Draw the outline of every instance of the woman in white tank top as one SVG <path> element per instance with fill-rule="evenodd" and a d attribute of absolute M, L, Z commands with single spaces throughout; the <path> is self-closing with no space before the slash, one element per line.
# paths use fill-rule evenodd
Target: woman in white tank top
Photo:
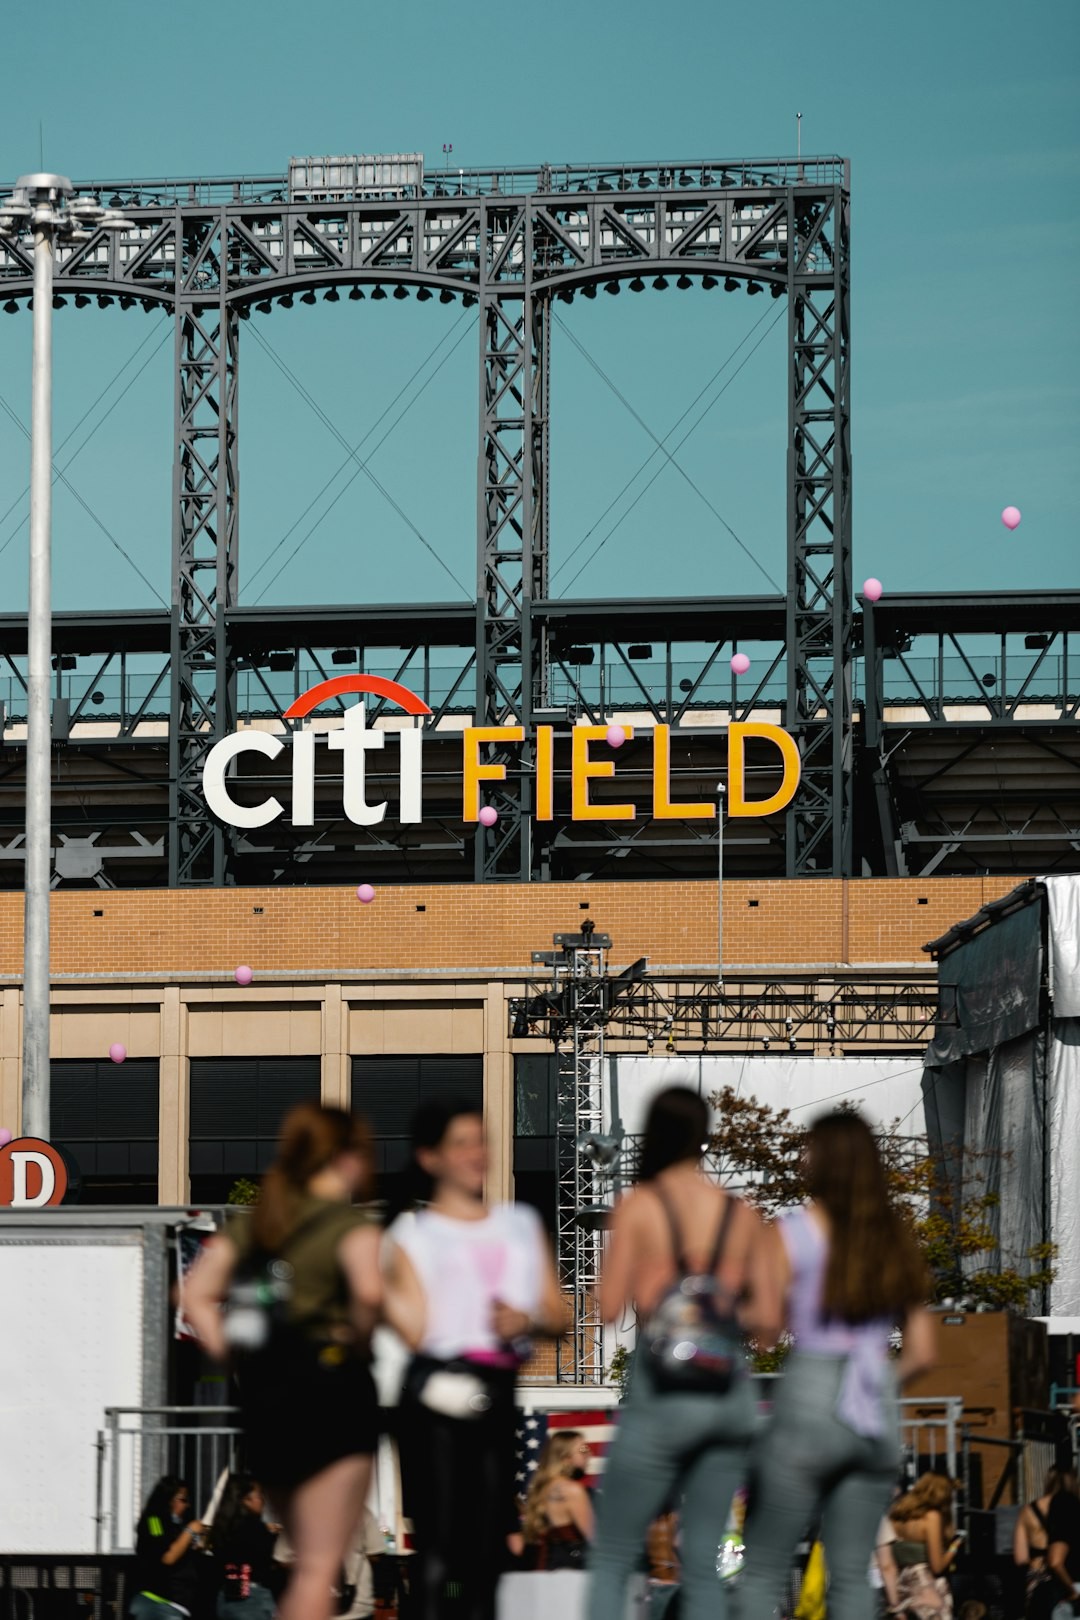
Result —
<path fill-rule="evenodd" d="M 514 1400 L 517 1371 L 536 1334 L 559 1334 L 565 1325 L 565 1312 L 553 1262 L 538 1216 L 525 1206 L 485 1204 L 483 1194 L 488 1160 L 481 1117 L 467 1105 L 435 1103 L 422 1106 L 413 1125 L 414 1161 L 425 1206 L 397 1217 L 385 1237 L 386 1315 L 413 1352 L 400 1403 L 400 1447 L 406 1512 L 412 1517 L 416 1547 L 411 1580 L 414 1620 L 441 1620 L 448 1612 L 448 1582 L 461 1589 L 453 1611 L 464 1620 L 494 1620 L 496 1580 L 506 1561 L 507 1537 L 518 1528 L 514 1494 Z"/>

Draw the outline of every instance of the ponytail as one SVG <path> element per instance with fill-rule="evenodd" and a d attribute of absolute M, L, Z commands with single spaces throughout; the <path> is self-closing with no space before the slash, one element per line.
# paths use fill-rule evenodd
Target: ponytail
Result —
<path fill-rule="evenodd" d="M 345 1111 L 308 1101 L 293 1108 L 285 1118 L 280 1136 L 277 1159 L 262 1179 L 259 1198 L 252 1216 L 252 1236 L 256 1244 L 269 1254 L 277 1251 L 286 1240 L 312 1178 L 341 1155 L 352 1152 L 362 1157 L 370 1168 L 371 1140 L 367 1124 Z M 364 1186 L 365 1195 L 370 1196 L 370 1186 Z"/>

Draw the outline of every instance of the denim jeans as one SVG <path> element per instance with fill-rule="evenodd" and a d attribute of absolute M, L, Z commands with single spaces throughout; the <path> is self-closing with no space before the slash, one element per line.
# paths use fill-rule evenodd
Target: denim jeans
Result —
<path fill-rule="evenodd" d="M 829 1576 L 828 1603 L 829 1620 L 872 1620 L 877 1603 L 867 1576 L 879 1525 L 889 1505 L 899 1466 L 899 1440 L 894 1388 L 890 1379 L 884 1403 L 884 1427 L 881 1437 L 862 1437 L 842 1422 L 834 1413 L 847 1358 L 794 1352 L 778 1385 L 772 1420 L 755 1449 L 751 1470 L 751 1508 L 745 1532 L 745 1567 L 738 1583 L 738 1614 L 745 1620 L 770 1620 L 789 1591 L 791 1563 L 796 1546 L 811 1526 L 818 1524 Z"/>
<path fill-rule="evenodd" d="M 642 1562 L 647 1529 L 667 1503 L 680 1498 L 681 1620 L 724 1620 L 727 1593 L 716 1572 L 718 1551 L 735 1491 L 744 1481 L 747 1455 L 756 1424 L 755 1401 L 749 1381 L 744 1379 L 726 1396 L 660 1393 L 653 1386 L 643 1352 L 636 1355 L 630 1391 L 606 1463 L 598 1508 L 596 1542 L 589 1555 L 590 1584 L 585 1612 L 591 1620 L 623 1620 L 627 1581 Z"/>

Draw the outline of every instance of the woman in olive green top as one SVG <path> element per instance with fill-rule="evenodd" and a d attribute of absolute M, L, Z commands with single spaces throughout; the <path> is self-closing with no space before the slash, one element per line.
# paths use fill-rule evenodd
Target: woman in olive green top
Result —
<path fill-rule="evenodd" d="M 378 1435 L 378 1404 L 369 1366 L 369 1339 L 381 1305 L 378 1227 L 351 1201 L 370 1187 L 370 1142 L 365 1126 L 348 1114 L 311 1103 L 296 1107 L 285 1119 L 276 1163 L 263 1179 L 259 1201 L 248 1222 L 236 1221 L 209 1242 L 185 1287 L 185 1312 L 210 1355 L 231 1365 L 237 1377 L 247 1468 L 261 1480 L 295 1551 L 291 1580 L 278 1608 L 279 1620 L 326 1620 L 332 1610 L 332 1591 L 366 1501 Z"/>

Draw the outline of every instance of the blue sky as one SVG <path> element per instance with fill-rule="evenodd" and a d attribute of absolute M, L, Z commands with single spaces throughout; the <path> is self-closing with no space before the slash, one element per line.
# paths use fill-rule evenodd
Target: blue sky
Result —
<path fill-rule="evenodd" d="M 282 0 L 191 0 L 181 9 L 122 0 L 54 0 L 42 72 L 40 24 L 26 6 L 7 15 L 5 95 L 0 102 L 0 175 L 37 169 L 40 122 L 46 164 L 77 179 L 283 172 L 290 155 L 419 150 L 437 167 L 446 141 L 463 164 L 738 157 L 790 153 L 801 110 L 804 151 L 848 155 L 853 163 L 853 420 L 856 580 L 875 573 L 890 590 L 1080 587 L 1080 315 L 1080 9 L 1073 0 L 912 0 L 902 8 L 835 0 L 751 7 L 699 0 L 659 9 L 651 0 L 548 0 L 542 9 L 332 0 L 306 11 Z M 784 578 L 784 341 L 760 299 L 674 290 L 560 306 L 552 349 L 552 549 L 557 588 L 585 594 L 754 593 Z M 466 588 L 474 580 L 477 330 L 459 307 L 392 301 L 275 311 L 258 330 L 355 444 L 419 367 L 420 375 L 364 446 L 367 455 L 428 375 L 431 380 L 373 456 L 380 480 Z M 241 365 L 241 598 L 283 602 L 450 599 L 458 589 L 366 479 L 332 482 L 305 519 L 300 516 L 344 459 L 339 447 L 245 329 Z M 55 320 L 57 445 L 107 388 L 60 458 L 96 429 L 69 469 L 71 482 L 164 599 L 169 596 L 172 393 L 168 328 L 159 315 L 66 308 Z M 151 607 L 155 596 L 63 487 L 55 495 L 56 607 Z M 661 435 L 765 314 L 739 356 L 762 342 L 678 455 L 686 470 L 755 556 L 748 561 L 688 484 L 669 467 L 623 518 L 646 473 L 603 519 L 601 515 L 649 456 L 653 444 L 574 344 L 575 339 Z M 25 608 L 27 442 L 0 411 L 0 532 L 0 612 Z M 0 313 L 0 396 L 28 421 L 30 320 Z M 1025 519 L 1011 538 L 998 516 L 1012 502 Z M 275 581 L 272 576 L 317 519 L 322 520 Z"/>

